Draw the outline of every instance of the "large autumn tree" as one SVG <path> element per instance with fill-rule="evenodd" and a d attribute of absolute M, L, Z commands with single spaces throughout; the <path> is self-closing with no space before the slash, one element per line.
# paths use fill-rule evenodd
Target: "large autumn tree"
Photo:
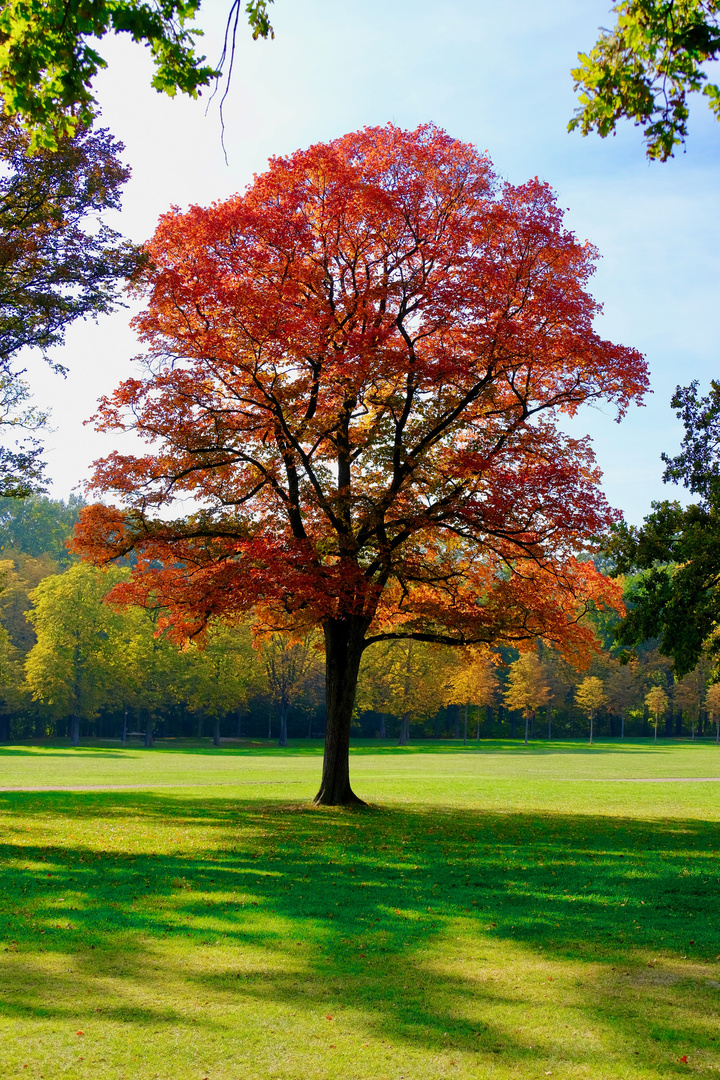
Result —
<path fill-rule="evenodd" d="M 143 375 L 126 381 L 99 409 L 102 430 L 133 429 L 151 444 L 145 456 L 112 455 L 97 465 L 95 490 L 116 496 L 120 506 L 94 505 L 83 512 L 75 544 L 84 556 L 100 563 L 135 552 L 132 581 L 115 592 L 116 599 L 163 604 L 175 635 L 198 635 L 213 616 L 236 620 L 252 609 L 266 630 L 322 626 L 326 652 L 327 728 L 319 803 L 352 803 L 348 763 L 349 733 L 361 656 L 372 643 L 404 638 L 450 644 L 530 641 L 538 635 L 580 650 L 589 646 L 593 631 L 579 620 L 590 603 L 621 605 L 617 587 L 576 556 L 611 520 L 588 443 L 563 434 L 557 421 L 587 401 L 608 400 L 622 413 L 646 388 L 646 367 L 638 352 L 600 339 L 591 326 L 598 307 L 585 289 L 597 254 L 565 229 L 550 188 L 536 179 L 519 187 L 497 182 L 488 159 L 430 125 L 411 131 L 373 127 L 271 162 L 246 193 L 216 205 L 164 215 L 148 248 L 149 262 L 138 289 L 148 303 L 134 324 L 147 349 Z M 173 521 L 168 517 L 187 498 L 196 498 L 196 512 Z"/>

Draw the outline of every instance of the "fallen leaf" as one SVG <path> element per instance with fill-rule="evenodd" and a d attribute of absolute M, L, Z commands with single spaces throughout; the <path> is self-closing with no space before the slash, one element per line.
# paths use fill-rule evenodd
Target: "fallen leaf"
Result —
<path fill-rule="evenodd" d="M 688 1059 L 686 1054 L 679 1059 L 681 1063 L 687 1063 Z"/>
<path fill-rule="evenodd" d="M 79 1036 L 81 1036 L 85 1033 L 81 1030 L 79 1030 L 75 1033 Z"/>
<path fill-rule="evenodd" d="M 330 1020 L 334 1019 L 333 1018 L 331 1014 L 326 1014 L 326 1019 Z"/>

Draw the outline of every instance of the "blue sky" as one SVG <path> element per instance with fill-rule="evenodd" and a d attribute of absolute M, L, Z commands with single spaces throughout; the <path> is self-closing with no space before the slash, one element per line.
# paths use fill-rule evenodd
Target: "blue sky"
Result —
<path fill-rule="evenodd" d="M 668 403 L 674 387 L 697 377 L 703 387 L 716 373 L 720 275 L 720 128 L 701 99 L 694 104 L 687 151 L 664 165 L 646 161 L 640 132 L 628 123 L 610 140 L 566 133 L 575 104 L 570 73 L 578 51 L 591 47 L 599 26 L 611 23 L 609 0 L 571 0 L 433 3 L 424 1 L 277 0 L 272 12 L 277 38 L 272 42 L 254 42 L 241 30 L 232 84 L 225 109 L 228 165 L 222 154 L 217 104 L 165 98 L 150 89 L 151 67 L 145 50 L 127 42 L 107 41 L 100 49 L 111 65 L 96 83 L 105 123 L 126 145 L 124 158 L 134 170 L 116 226 L 138 241 L 150 235 L 160 214 L 171 205 L 206 204 L 244 188 L 272 154 L 283 154 L 364 126 L 391 121 L 409 129 L 429 120 L 489 153 L 499 175 L 517 183 L 536 175 L 553 185 L 571 229 L 598 247 L 602 256 L 591 292 L 605 307 L 597 329 L 610 339 L 641 349 L 649 360 L 653 393 L 618 426 L 608 411 L 584 410 L 572 424 L 573 433 L 591 433 L 609 501 L 636 523 L 650 510 L 650 500 L 680 494 L 661 483 L 660 451 L 677 449 L 682 431 Z M 69 367 L 68 379 L 59 380 L 30 357 L 27 365 L 38 402 L 52 407 L 55 432 L 46 440 L 54 495 L 65 496 L 89 475 L 90 463 L 118 442 L 82 424 L 92 414 L 97 398 L 133 372 L 131 359 L 138 350 L 123 311 L 100 321 L 73 326 L 57 358 Z M 220 52 L 226 0 L 207 0 L 199 22 L 207 32 L 202 48 L 213 62 Z"/>

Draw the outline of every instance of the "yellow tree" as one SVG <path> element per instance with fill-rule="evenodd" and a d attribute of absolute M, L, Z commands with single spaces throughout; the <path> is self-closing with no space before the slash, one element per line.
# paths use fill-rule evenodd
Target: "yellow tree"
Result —
<path fill-rule="evenodd" d="M 655 686 L 645 695 L 645 702 L 654 717 L 654 742 L 657 743 L 657 730 L 659 717 L 665 713 L 668 707 L 669 701 L 668 696 L 664 690 L 659 686 Z"/>
<path fill-rule="evenodd" d="M 453 651 L 433 645 L 409 639 L 387 642 L 364 654 L 358 689 L 358 707 L 396 716 L 400 719 L 399 745 L 406 745 L 409 740 L 410 723 L 428 718 L 436 713 L 444 704 L 448 704 L 448 686 L 457 662 Z"/>
<path fill-rule="evenodd" d="M 249 686 L 258 678 L 260 666 L 252 646 L 252 637 L 248 623 L 231 626 L 215 619 L 210 625 L 207 637 L 202 648 L 193 642 L 179 655 L 182 684 L 182 694 L 189 708 L 200 717 L 207 716 L 213 721 L 213 744 L 220 747 L 220 723 L 223 716 L 246 705 Z"/>
<path fill-rule="evenodd" d="M 593 745 L 593 725 L 596 712 L 607 703 L 607 696 L 605 692 L 603 681 L 598 676 L 589 676 L 583 680 L 576 689 L 575 696 L 575 702 L 579 708 L 583 710 L 589 718 L 590 728 L 590 745 Z"/>
<path fill-rule="evenodd" d="M 716 724 L 716 743 L 720 743 L 720 683 L 714 683 L 707 688 L 705 699 L 705 704 L 710 720 Z"/>
<path fill-rule="evenodd" d="M 525 721 L 525 730 L 524 743 L 528 744 L 529 721 L 534 718 L 537 709 L 547 704 L 550 698 L 550 690 L 545 669 L 535 652 L 521 655 L 509 668 L 508 685 L 504 695 L 505 702 L 509 708 L 521 711 Z"/>
<path fill-rule="evenodd" d="M 69 717 L 72 746 L 79 745 L 81 720 L 93 719 L 102 705 L 114 700 L 117 695 L 116 675 L 123 662 L 124 648 L 123 620 L 121 612 L 101 602 L 109 590 L 128 574 L 115 567 L 100 569 L 80 563 L 63 574 L 47 577 L 29 594 L 34 606 L 28 616 L 38 640 L 29 653 L 25 663 L 26 681 L 34 699 L 52 706 L 60 717 Z"/>
<path fill-rule="evenodd" d="M 698 665 L 681 679 L 676 679 L 673 689 L 673 704 L 689 717 L 691 725 L 691 738 L 694 742 L 696 724 L 699 718 L 699 711 L 703 703 L 708 672 L 708 666 L 707 661 L 701 661 Z"/>
<path fill-rule="evenodd" d="M 459 663 L 457 670 L 450 672 L 446 700 L 447 704 L 464 705 L 464 727 L 463 742 L 467 743 L 468 705 L 474 705 L 477 711 L 476 724 L 476 739 L 479 739 L 480 707 L 493 704 L 497 693 L 498 681 L 496 672 L 497 658 L 496 654 L 489 651 L 475 648 L 467 648 L 456 658 Z"/>
<path fill-rule="evenodd" d="M 261 647 L 261 657 L 271 698 L 279 719 L 279 746 L 286 746 L 288 741 L 287 728 L 288 717 L 294 700 L 313 680 L 322 662 L 320 649 L 321 643 L 319 634 L 311 631 L 298 640 L 276 632 L 263 641 Z"/>

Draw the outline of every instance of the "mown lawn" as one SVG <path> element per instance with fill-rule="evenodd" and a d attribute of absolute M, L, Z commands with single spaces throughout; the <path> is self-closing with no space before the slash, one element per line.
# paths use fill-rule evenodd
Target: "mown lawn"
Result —
<path fill-rule="evenodd" d="M 155 748 L 21 746 L 0 748 L 0 788 L 56 788 L 1 792 L 0 1076 L 187 1080 L 435 1080 L 439 1078 L 649 1078 L 716 1075 L 720 1069 L 720 782 L 683 782 L 680 778 L 720 778 L 720 749 L 713 744 L 535 745 L 492 743 L 395 748 L 375 743 L 353 749 L 353 786 L 371 804 L 366 810 L 313 810 L 306 804 L 318 784 L 321 747 Z M 57 790 L 82 785 L 107 790 Z"/>

